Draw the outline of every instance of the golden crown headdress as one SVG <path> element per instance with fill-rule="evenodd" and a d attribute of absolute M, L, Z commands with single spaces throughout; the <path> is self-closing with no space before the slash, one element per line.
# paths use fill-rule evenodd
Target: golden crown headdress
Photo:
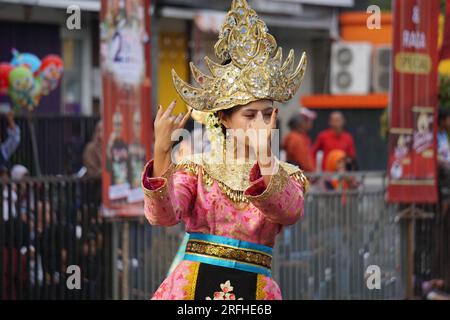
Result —
<path fill-rule="evenodd" d="M 222 64 L 215 63 L 206 56 L 205 61 L 213 76 L 204 75 L 191 61 L 190 65 L 193 77 L 200 86 L 199 88 L 190 85 L 185 82 L 172 69 L 173 82 L 177 91 L 187 105 L 197 111 L 197 118 L 202 118 L 201 113 L 206 114 L 217 111 L 231 108 L 238 105 L 244 105 L 257 100 L 266 99 L 282 102 L 290 100 L 301 85 L 307 63 L 306 53 L 303 54 L 297 67 L 294 71 L 294 51 L 291 49 L 286 60 L 282 63 L 282 47 L 278 48 L 275 38 L 268 33 L 267 26 L 249 6 L 245 0 L 233 0 L 231 8 L 227 15 L 214 48 L 216 57 L 221 60 Z"/>

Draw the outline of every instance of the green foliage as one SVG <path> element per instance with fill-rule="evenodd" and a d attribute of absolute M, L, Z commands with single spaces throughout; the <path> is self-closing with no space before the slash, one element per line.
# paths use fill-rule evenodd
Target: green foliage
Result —
<path fill-rule="evenodd" d="M 442 108 L 448 108 L 450 111 L 450 76 L 446 75 L 440 75 L 439 78 L 439 103 Z"/>
<path fill-rule="evenodd" d="M 367 0 L 367 5 L 378 5 L 382 11 L 391 11 L 393 0 L 369 0 L 368 2 Z M 440 0 L 441 7 L 441 11 L 444 15 L 445 11 L 445 8 L 446 0 Z"/>
<path fill-rule="evenodd" d="M 380 7 L 381 11 L 391 11 L 392 5 L 392 0 L 370 0 L 369 2 L 368 0 L 368 5 L 376 5 Z"/>
<path fill-rule="evenodd" d="M 380 122 L 380 135 L 383 140 L 387 139 L 387 138 L 389 134 L 389 110 L 390 109 L 386 108 L 381 116 L 379 120 Z"/>

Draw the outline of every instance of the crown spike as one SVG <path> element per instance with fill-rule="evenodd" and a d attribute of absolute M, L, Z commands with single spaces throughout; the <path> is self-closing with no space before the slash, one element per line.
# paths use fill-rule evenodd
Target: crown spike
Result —
<path fill-rule="evenodd" d="M 290 51 L 284 62 L 282 48 L 277 46 L 276 40 L 269 32 L 266 25 L 249 5 L 247 0 L 233 0 L 230 10 L 227 15 L 214 48 L 214 52 L 219 62 L 215 62 L 208 57 L 205 57 L 205 63 L 212 74 L 202 72 L 198 67 L 191 63 L 190 68 L 194 79 L 198 84 L 197 88 L 183 81 L 173 70 L 172 76 L 175 87 L 177 91 L 188 106 L 200 112 L 208 113 L 226 109 L 262 99 L 285 102 L 292 98 L 302 81 L 307 63 L 305 53 L 294 70 L 294 49 Z"/>
<path fill-rule="evenodd" d="M 282 63 L 282 55 L 283 57 L 282 50 L 282 49 L 283 48 L 279 47 L 275 55 L 271 60 L 272 65 L 276 66 L 278 69 L 281 65 Z"/>
<path fill-rule="evenodd" d="M 191 86 L 181 79 L 174 69 L 172 69 L 172 78 L 175 85 L 176 90 L 178 93 L 188 105 L 193 107 L 198 103 L 198 99 L 204 96 L 204 90 Z"/>
<path fill-rule="evenodd" d="M 288 94 L 286 98 L 290 99 L 291 98 L 292 98 L 301 85 L 303 80 L 306 68 L 307 62 L 307 58 L 305 53 L 303 53 L 302 57 L 294 73 L 291 74 L 288 78 L 286 82 L 286 86 Z"/>
<path fill-rule="evenodd" d="M 209 76 L 204 74 L 193 62 L 190 62 L 190 66 L 191 72 L 196 82 L 203 88 L 205 88 L 211 85 L 214 80 L 213 78 Z"/>
<path fill-rule="evenodd" d="M 217 63 L 213 61 L 208 57 L 206 56 L 204 59 L 207 65 L 214 77 L 221 77 L 223 74 L 226 67 Z"/>
<path fill-rule="evenodd" d="M 297 67 L 291 77 L 294 77 L 302 71 L 304 72 L 308 63 L 308 59 L 306 55 L 306 52 L 303 52 Z"/>
<path fill-rule="evenodd" d="M 307 65 L 307 57 L 305 52 L 303 52 L 302 56 L 298 65 L 295 71 L 290 75 L 289 76 L 290 79 L 294 79 L 299 76 L 299 75 L 302 71 L 303 73 L 301 76 L 302 78 Z"/>
<path fill-rule="evenodd" d="M 232 10 L 241 7 L 248 9 L 250 9 L 250 8 L 246 0 L 233 0 L 233 2 L 231 8 Z"/>
<path fill-rule="evenodd" d="M 292 72 L 292 70 L 294 59 L 294 50 L 291 49 L 289 52 L 288 56 L 283 64 L 283 65 L 281 68 L 281 72 L 284 73 L 288 72 Z"/>

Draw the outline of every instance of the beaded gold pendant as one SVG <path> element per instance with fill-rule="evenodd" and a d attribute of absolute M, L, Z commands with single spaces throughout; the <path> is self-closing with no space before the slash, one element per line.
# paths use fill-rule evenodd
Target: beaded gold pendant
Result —
<path fill-rule="evenodd" d="M 199 175 L 199 170 L 201 170 L 204 184 L 210 187 L 215 181 L 223 193 L 234 203 L 247 203 L 248 201 L 243 192 L 250 186 L 249 175 L 254 163 L 248 162 L 238 163 L 240 162 L 222 163 L 209 162 L 210 158 L 204 154 L 197 154 L 184 159 L 178 164 L 176 168 L 182 168 L 195 175 Z M 286 172 L 288 176 L 300 183 L 303 187 L 303 191 L 306 193 L 309 187 L 309 182 L 302 170 L 295 166 L 284 162 L 280 162 L 280 167 Z"/>

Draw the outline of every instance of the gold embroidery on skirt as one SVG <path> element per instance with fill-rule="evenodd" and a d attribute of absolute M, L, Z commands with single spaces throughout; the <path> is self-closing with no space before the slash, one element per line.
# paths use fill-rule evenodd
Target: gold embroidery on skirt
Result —
<path fill-rule="evenodd" d="M 266 287 L 267 282 L 265 279 L 264 275 L 260 274 L 257 275 L 256 295 L 256 300 L 264 300 L 266 296 L 264 290 L 265 285 Z"/>
<path fill-rule="evenodd" d="M 198 273 L 200 264 L 199 262 L 192 262 L 190 266 L 187 268 L 189 268 L 189 272 L 186 278 L 188 282 L 184 288 L 185 293 L 186 291 L 186 296 L 184 300 L 194 300 L 197 282 Z"/>

